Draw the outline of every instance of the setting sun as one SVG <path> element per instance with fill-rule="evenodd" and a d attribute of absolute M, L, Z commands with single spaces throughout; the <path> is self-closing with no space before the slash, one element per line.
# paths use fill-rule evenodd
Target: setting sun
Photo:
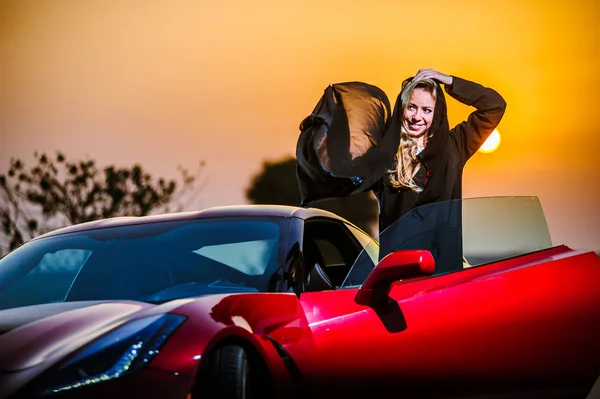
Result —
<path fill-rule="evenodd" d="M 480 148 L 478 151 L 484 153 L 489 153 L 493 152 L 498 148 L 500 144 L 501 138 L 500 134 L 497 129 L 494 129 L 494 130 L 484 143 Z"/>

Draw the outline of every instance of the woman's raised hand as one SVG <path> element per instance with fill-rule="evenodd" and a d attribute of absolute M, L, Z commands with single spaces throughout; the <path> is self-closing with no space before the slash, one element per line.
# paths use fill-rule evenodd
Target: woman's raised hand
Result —
<path fill-rule="evenodd" d="M 452 85 L 453 81 L 452 76 L 447 75 L 432 69 L 420 69 L 417 73 L 413 79 L 414 80 L 432 79 L 437 81 L 446 85 Z"/>

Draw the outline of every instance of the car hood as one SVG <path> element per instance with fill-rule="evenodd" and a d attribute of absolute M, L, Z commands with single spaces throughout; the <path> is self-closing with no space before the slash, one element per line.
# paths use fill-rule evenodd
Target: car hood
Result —
<path fill-rule="evenodd" d="M 54 359 L 59 359 L 95 338 L 148 310 L 157 307 L 150 304 L 132 301 L 87 301 L 79 302 L 55 303 L 17 308 L 0 311 L 0 367 L 0 371 L 17 371 L 26 369 Z"/>

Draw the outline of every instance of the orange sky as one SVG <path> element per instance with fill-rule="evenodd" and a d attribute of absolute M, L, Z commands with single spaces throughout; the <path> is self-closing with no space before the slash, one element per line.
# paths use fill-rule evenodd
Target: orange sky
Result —
<path fill-rule="evenodd" d="M 156 175 L 175 177 L 177 163 L 192 169 L 201 158 L 207 161 L 206 176 L 210 179 L 195 207 L 242 203 L 251 175 L 259 171 L 263 160 L 294 154 L 299 122 L 311 112 L 327 83 L 360 80 L 382 87 L 394 103 L 401 81 L 421 68 L 433 68 L 496 88 L 508 102 L 507 112 L 499 127 L 503 141 L 496 153 L 475 155 L 465 170 L 464 196 L 535 195 L 542 200 L 554 242 L 600 250 L 600 126 L 597 122 L 600 67 L 600 6 L 597 1 L 511 0 L 484 2 L 480 0 L 411 2 L 392 0 L 266 0 L 213 2 L 193 0 L 0 0 L 0 170 L 6 169 L 11 155 L 29 160 L 34 150 L 54 152 L 58 148 L 72 158 L 90 156 L 102 164 L 130 165 L 138 161 Z M 457 123 L 469 114 L 470 108 L 449 100 L 451 123 Z"/>

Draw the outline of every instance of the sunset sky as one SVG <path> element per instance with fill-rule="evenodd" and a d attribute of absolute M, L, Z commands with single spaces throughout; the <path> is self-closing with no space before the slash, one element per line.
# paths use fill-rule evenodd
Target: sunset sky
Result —
<path fill-rule="evenodd" d="M 509 104 L 499 130 L 503 139 L 497 152 L 475 155 L 465 168 L 463 196 L 538 195 L 545 210 L 554 243 L 600 251 L 600 105 L 600 3 L 596 0 L 462 0 L 403 1 L 399 0 L 234 0 L 0 0 L 0 173 L 6 170 L 11 156 L 31 161 L 34 150 L 52 153 L 59 149 L 72 159 L 92 157 L 101 165 L 140 163 L 156 176 L 176 177 L 178 164 L 193 170 L 201 159 L 206 161 L 207 184 L 194 208 L 245 203 L 244 190 L 265 161 L 294 154 L 300 121 L 310 113 L 329 82 L 362 81 L 382 87 L 393 103 L 403 80 L 421 68 L 432 68 L 495 88 Z M 449 99 L 450 124 L 461 122 L 472 109 Z"/>

